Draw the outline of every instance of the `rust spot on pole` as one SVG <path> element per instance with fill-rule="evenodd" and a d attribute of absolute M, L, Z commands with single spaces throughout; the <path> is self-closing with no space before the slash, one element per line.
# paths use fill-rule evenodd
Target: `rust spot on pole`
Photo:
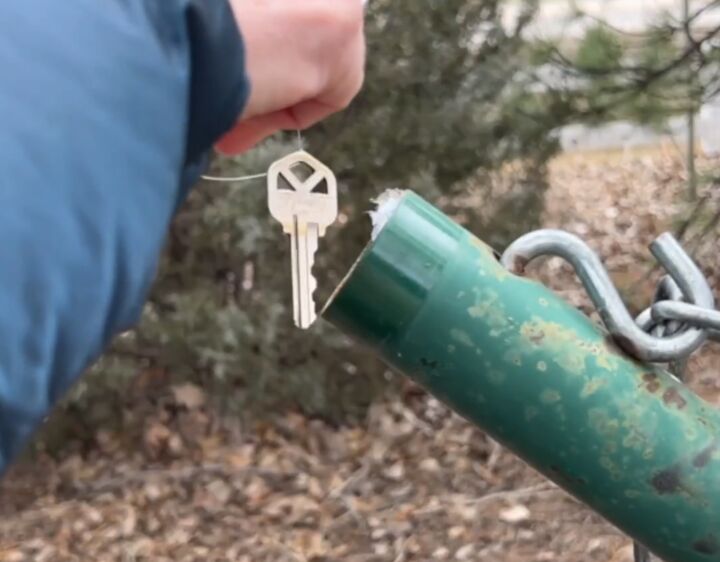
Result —
<path fill-rule="evenodd" d="M 678 492 L 681 488 L 681 471 L 679 467 L 673 467 L 657 473 L 653 477 L 650 482 L 653 487 L 660 495 L 671 494 Z"/>
<path fill-rule="evenodd" d="M 668 388 L 663 395 L 663 400 L 665 404 L 669 406 L 673 405 L 681 410 L 685 408 L 687 404 L 686 400 L 680 393 L 677 388 Z"/>
<path fill-rule="evenodd" d="M 711 534 L 699 539 L 693 543 L 693 549 L 697 552 L 701 554 L 710 555 L 717 554 L 720 550 L 720 543 L 714 535 Z"/>
<path fill-rule="evenodd" d="M 658 379 L 658 375 L 652 372 L 648 372 L 643 375 L 644 387 L 648 392 L 653 393 L 657 392 L 660 388 L 660 384 Z"/>
<path fill-rule="evenodd" d="M 538 331 L 533 333 L 528 337 L 533 344 L 538 345 L 542 344 L 542 343 L 545 338 L 545 333 L 542 331 Z"/>
<path fill-rule="evenodd" d="M 510 271 L 516 275 L 523 276 L 530 261 L 527 257 L 520 255 L 516 255 L 513 259 L 510 265 Z"/>
<path fill-rule="evenodd" d="M 436 360 L 431 360 L 424 357 L 420 359 L 420 362 L 423 367 L 427 367 L 431 369 L 437 369 L 440 363 Z"/>

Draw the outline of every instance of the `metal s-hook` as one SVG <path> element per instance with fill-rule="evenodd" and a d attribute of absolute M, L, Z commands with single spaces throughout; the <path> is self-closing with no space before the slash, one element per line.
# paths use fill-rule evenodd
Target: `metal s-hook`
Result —
<path fill-rule="evenodd" d="M 666 275 L 661 280 L 656 289 L 653 299 L 653 304 L 642 312 L 636 317 L 635 322 L 643 331 L 650 333 L 656 337 L 660 337 L 673 334 L 685 326 L 676 320 L 657 318 L 653 312 L 655 304 L 668 301 L 678 302 L 683 301 L 684 297 L 682 291 L 670 276 Z M 700 328 L 702 326 L 694 326 Z"/>
<path fill-rule="evenodd" d="M 632 318 L 597 254 L 575 235 L 560 230 L 540 230 L 521 237 L 508 247 L 501 259 L 504 266 L 513 273 L 521 274 L 528 263 L 539 256 L 550 255 L 562 258 L 571 264 L 610 333 L 624 351 L 641 360 L 652 362 L 668 362 L 689 355 L 703 344 L 708 336 L 703 330 L 692 328 L 677 334 L 661 338 L 646 333 Z M 703 274 L 672 235 L 667 233 L 654 240 L 650 250 L 680 289 L 688 302 L 703 308 L 714 309 L 714 298 L 708 283 Z"/>

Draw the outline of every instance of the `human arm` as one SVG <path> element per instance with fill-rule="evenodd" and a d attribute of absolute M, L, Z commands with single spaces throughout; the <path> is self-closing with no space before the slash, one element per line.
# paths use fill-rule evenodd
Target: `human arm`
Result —
<path fill-rule="evenodd" d="M 302 130 L 347 107 L 358 92 L 364 80 L 365 47 L 364 34 L 364 3 L 359 0 L 305 0 L 298 2 L 283 0 L 230 0 L 234 13 L 247 45 L 247 67 L 253 86 L 249 101 L 234 127 L 217 144 L 221 152 L 237 155 L 278 130 Z"/>
<path fill-rule="evenodd" d="M 278 97 L 260 75 L 250 94 L 245 45 L 238 31 L 240 1 L 212 0 L 75 0 L 66 3 L 53 0 L 7 0 L 0 3 L 0 68 L 4 74 L 0 95 L 0 353 L 0 473 L 17 454 L 45 415 L 115 335 L 136 323 L 150 286 L 171 217 L 205 166 L 210 145 L 226 133 L 269 115 L 269 119 L 325 95 L 333 81 L 315 84 L 315 91 L 289 88 L 286 80 L 274 86 L 287 94 Z M 230 149 L 240 152 L 286 124 L 275 121 Z"/>

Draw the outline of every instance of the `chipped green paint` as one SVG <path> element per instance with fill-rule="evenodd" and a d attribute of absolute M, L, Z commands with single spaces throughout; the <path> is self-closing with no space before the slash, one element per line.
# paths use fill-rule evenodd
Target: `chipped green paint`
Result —
<path fill-rule="evenodd" d="M 561 397 L 560 393 L 555 390 L 550 389 L 546 389 L 540 394 L 540 399 L 543 404 L 552 404 L 560 401 Z"/>
<path fill-rule="evenodd" d="M 472 339 L 470 335 L 465 331 L 453 328 L 450 332 L 451 337 L 454 341 L 459 343 L 465 346 L 475 348 L 475 344 Z"/>
<path fill-rule="evenodd" d="M 598 377 L 593 379 L 588 380 L 584 385 L 580 394 L 581 398 L 587 398 L 591 396 L 607 384 L 606 379 Z"/>
<path fill-rule="evenodd" d="M 506 380 L 507 376 L 505 372 L 495 369 L 489 369 L 487 372 L 487 377 L 489 382 L 494 385 L 498 386 L 503 384 Z"/>
<path fill-rule="evenodd" d="M 474 291 L 475 297 L 475 304 L 468 309 L 468 313 L 471 318 L 478 319 L 484 319 L 492 331 L 495 337 L 499 336 L 508 329 L 510 329 L 513 323 L 506 313 L 503 307 L 497 292 L 492 290 L 484 291 L 476 288 Z"/>
<path fill-rule="evenodd" d="M 635 449 L 639 451 L 645 451 L 647 446 L 648 441 L 648 437 L 634 427 L 630 427 L 625 437 L 622 441 L 622 445 L 625 447 Z"/>
<path fill-rule="evenodd" d="M 525 417 L 526 421 L 530 422 L 531 421 L 540 414 L 540 410 L 536 407 L 533 406 L 529 406 L 525 408 Z"/>
<path fill-rule="evenodd" d="M 510 349 L 504 356 L 504 360 L 511 363 L 516 366 L 522 366 L 522 357 L 520 352 L 516 349 Z"/>
<path fill-rule="evenodd" d="M 669 562 L 720 562 L 720 414 L 662 370 L 640 364 L 622 355 L 601 330 L 585 316 L 543 286 L 509 274 L 495 258 L 491 249 L 416 195 L 408 193 L 376 240 L 368 247 L 324 311 L 322 316 L 379 354 L 391 366 L 415 379 L 431 392 L 547 476 Z"/>

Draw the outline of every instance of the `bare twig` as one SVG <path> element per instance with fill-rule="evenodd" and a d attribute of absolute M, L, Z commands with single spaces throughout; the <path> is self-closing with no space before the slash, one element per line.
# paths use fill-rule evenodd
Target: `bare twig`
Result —
<path fill-rule="evenodd" d="M 177 469 L 171 468 L 162 468 L 143 470 L 120 475 L 116 477 L 103 479 L 88 484 L 72 483 L 73 491 L 81 497 L 85 497 L 122 490 L 132 485 L 144 484 L 148 482 L 179 481 L 191 480 L 204 475 L 220 476 L 226 478 L 241 474 L 254 474 L 266 477 L 282 478 L 290 475 L 256 467 L 247 467 L 239 469 L 221 464 L 206 464 L 202 465 L 186 467 Z"/>
<path fill-rule="evenodd" d="M 435 505 L 414 511 L 414 516 L 425 515 L 429 515 L 444 511 L 448 506 L 459 503 L 464 504 L 474 504 L 476 507 L 490 503 L 503 501 L 506 502 L 515 501 L 520 498 L 525 498 L 556 494 L 565 492 L 550 482 L 546 482 L 541 484 L 513 490 L 502 490 L 489 493 L 483 496 L 471 498 L 464 497 L 456 499 L 457 501 L 448 500 L 439 505 Z"/>
<path fill-rule="evenodd" d="M 493 440 L 491 440 L 491 447 L 492 445 L 491 453 L 486 463 L 488 470 L 493 471 L 503 452 L 503 448 L 500 444 Z"/>
<path fill-rule="evenodd" d="M 490 493 L 486 495 L 475 498 L 466 498 L 463 503 L 471 503 L 478 506 L 497 501 L 513 501 L 519 498 L 541 495 L 560 493 L 563 491 L 552 483 L 544 483 L 514 490 L 503 490 Z"/>
<path fill-rule="evenodd" d="M 308 562 L 307 558 L 302 554 L 298 552 L 276 539 L 272 538 L 269 540 L 272 544 L 299 562 Z"/>
<path fill-rule="evenodd" d="M 83 504 L 75 499 L 64 501 L 56 502 L 51 505 L 36 507 L 24 510 L 15 515 L 11 518 L 5 518 L 0 521 L 0 530 L 11 527 L 20 521 L 26 523 L 36 524 L 44 518 L 48 518 L 55 519 L 67 514 L 70 509 L 78 507 Z"/>
<path fill-rule="evenodd" d="M 720 0 L 714 0 L 706 4 L 698 9 L 686 19 L 686 24 L 692 24 L 707 11 L 715 8 L 720 7 Z"/>
<path fill-rule="evenodd" d="M 710 195 L 706 194 L 696 202 L 691 212 L 676 231 L 676 237 L 681 242 L 686 235 L 688 230 L 697 219 L 704 208 L 710 199 Z"/>
<path fill-rule="evenodd" d="M 369 471 L 369 463 L 364 462 L 359 469 L 337 487 L 329 492 L 328 498 L 333 499 L 341 497 L 347 490 L 352 488 L 360 481 L 367 478 Z"/>
<path fill-rule="evenodd" d="M 705 237 L 712 232 L 713 232 L 720 222 L 720 209 L 718 209 L 699 234 L 695 236 L 688 242 L 688 246 L 690 247 L 693 252 L 697 250 L 699 246 Z"/>
<path fill-rule="evenodd" d="M 398 552 L 396 558 L 395 556 L 394 562 L 403 562 L 405 559 L 406 549 L 407 543 L 409 539 L 405 538 L 397 549 Z"/>
<path fill-rule="evenodd" d="M 406 408 L 403 412 L 403 416 L 413 425 L 417 427 L 425 434 L 429 436 L 433 436 L 435 432 L 429 424 L 422 420 L 410 409 Z"/>
<path fill-rule="evenodd" d="M 619 35 L 636 38 L 645 38 L 649 36 L 649 32 L 632 32 L 613 25 L 601 18 L 583 11 L 579 15 L 590 20 L 599 25 Z"/>
<path fill-rule="evenodd" d="M 608 84 L 603 87 L 602 92 L 611 98 L 605 103 L 589 107 L 585 109 L 576 111 L 574 117 L 586 117 L 601 116 L 614 109 L 618 106 L 631 101 L 639 95 L 644 94 L 655 84 L 693 59 L 702 45 L 716 39 L 720 34 L 720 25 L 714 27 L 697 39 L 674 59 L 662 67 L 656 68 L 628 65 L 620 65 L 608 68 L 580 68 L 555 47 L 552 51 L 554 64 L 565 72 L 572 76 L 579 77 L 587 76 L 606 77 L 615 76 L 624 78 L 624 82 Z"/>

